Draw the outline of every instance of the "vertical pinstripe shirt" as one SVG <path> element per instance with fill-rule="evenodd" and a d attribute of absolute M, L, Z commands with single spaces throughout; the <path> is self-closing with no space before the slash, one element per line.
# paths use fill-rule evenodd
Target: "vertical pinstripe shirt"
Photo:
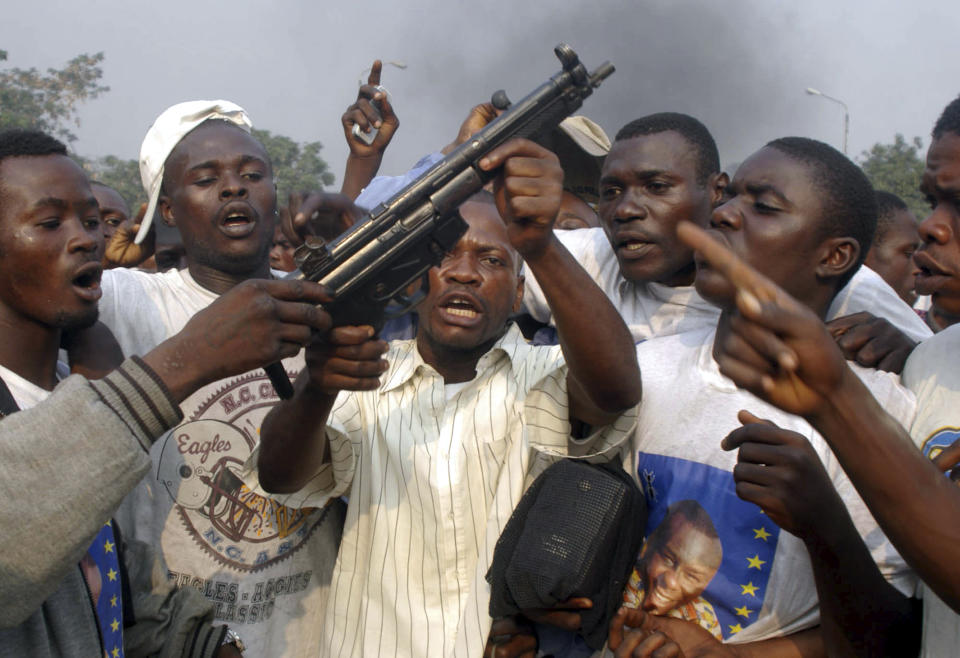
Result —
<path fill-rule="evenodd" d="M 491 560 L 495 543 L 527 484 L 555 459 L 575 453 L 593 461 L 609 459 L 620 451 L 636 422 L 633 409 L 583 443 L 570 440 L 565 366 L 559 347 L 531 346 L 513 326 L 478 363 L 476 377 L 447 399 L 442 376 L 422 360 L 414 341 L 394 341 L 386 357 L 390 364 L 377 391 L 341 393 L 328 422 L 332 459 L 301 492 L 278 498 L 287 506 L 318 506 L 339 495 L 350 496 L 343 539 L 333 576 L 323 626 L 322 656 L 481 656 L 491 621 L 487 613 L 489 592 L 484 576 Z M 256 454 L 247 465 L 252 475 Z"/>

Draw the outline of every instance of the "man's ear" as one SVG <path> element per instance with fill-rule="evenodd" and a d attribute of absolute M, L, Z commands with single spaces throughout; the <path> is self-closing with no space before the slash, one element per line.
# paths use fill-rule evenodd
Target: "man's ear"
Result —
<path fill-rule="evenodd" d="M 716 208 L 725 202 L 726 198 L 726 189 L 730 181 L 728 174 L 724 172 L 720 172 L 712 175 L 708 178 L 708 190 L 710 197 L 711 207 Z"/>
<path fill-rule="evenodd" d="M 851 237 L 834 237 L 824 240 L 820 248 L 820 257 L 815 272 L 816 276 L 820 279 L 836 279 L 842 276 L 857 264 L 860 252 L 860 246 L 857 240 Z"/>
<path fill-rule="evenodd" d="M 164 223 L 170 227 L 175 227 L 176 225 L 174 214 L 168 198 L 166 195 L 161 195 L 158 200 L 157 208 Z"/>
<path fill-rule="evenodd" d="M 525 278 L 521 273 L 518 277 L 517 289 L 512 310 L 513 313 L 518 313 L 522 310 L 525 284 Z"/>

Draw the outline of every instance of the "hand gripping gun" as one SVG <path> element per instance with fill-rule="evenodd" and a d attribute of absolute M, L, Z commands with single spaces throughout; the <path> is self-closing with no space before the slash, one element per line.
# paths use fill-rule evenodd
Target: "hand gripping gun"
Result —
<path fill-rule="evenodd" d="M 492 103 L 502 114 L 391 198 L 374 209 L 345 232 L 329 243 L 315 237 L 308 238 L 294 253 L 299 269 L 288 276 L 322 283 L 330 292 L 335 300 L 324 306 L 336 325 L 372 325 L 378 332 L 386 318 L 406 312 L 425 295 L 424 285 L 416 296 L 406 294 L 408 287 L 442 259 L 456 244 L 468 227 L 457 211 L 458 206 L 496 175 L 496 171 L 482 171 L 477 164 L 486 154 L 514 137 L 524 137 L 535 141 L 557 127 L 561 121 L 576 111 L 597 86 L 616 69 L 607 61 L 590 74 L 569 45 L 561 43 L 553 50 L 563 66 L 561 70 L 517 103 L 511 103 L 503 89 L 492 96 Z M 277 363 L 265 368 L 277 393 L 283 400 L 293 396 L 293 388 L 281 365 Z"/>

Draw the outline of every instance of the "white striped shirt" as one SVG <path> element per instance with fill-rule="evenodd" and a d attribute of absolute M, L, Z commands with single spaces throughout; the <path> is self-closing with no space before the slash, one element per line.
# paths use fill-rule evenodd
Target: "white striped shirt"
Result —
<path fill-rule="evenodd" d="M 390 365 L 377 391 L 340 394 L 328 424 L 333 463 L 299 492 L 279 499 L 287 506 L 321 506 L 333 496 L 349 494 L 347 518 L 323 626 L 322 656 L 481 656 L 491 622 L 488 615 L 489 589 L 484 577 L 491 560 L 495 543 L 527 484 L 557 457 L 569 455 L 570 434 L 564 361 L 559 348 L 530 346 L 513 326 L 477 364 L 477 376 L 447 401 L 442 377 L 421 359 L 414 340 L 393 342 L 387 357 Z M 635 408 L 575 449 L 598 462 L 617 455 L 635 424 Z"/>

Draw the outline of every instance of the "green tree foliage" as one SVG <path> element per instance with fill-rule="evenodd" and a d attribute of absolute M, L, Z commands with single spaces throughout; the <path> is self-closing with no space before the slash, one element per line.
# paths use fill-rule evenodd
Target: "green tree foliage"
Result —
<path fill-rule="evenodd" d="M 29 128 L 41 130 L 55 136 L 70 144 L 77 139 L 68 127 L 80 125 L 75 112 L 79 104 L 110 90 L 108 86 L 99 85 L 103 70 L 99 66 L 105 55 L 101 52 L 92 55 L 82 54 L 74 58 L 62 69 L 49 69 L 44 74 L 33 68 L 28 69 L 14 68 L 0 70 L 0 130 L 12 128 Z M 7 60 L 7 51 L 0 51 L 0 60 Z"/>
<path fill-rule="evenodd" d="M 82 54 L 72 59 L 62 70 L 50 69 L 44 74 L 35 69 L 0 69 L 0 130 L 12 128 L 27 128 L 40 130 L 56 136 L 69 144 L 77 139 L 67 126 L 79 125 L 76 113 L 78 105 L 110 90 L 100 84 L 104 54 L 100 52 L 93 55 Z M 263 143 L 272 161 L 280 203 L 284 203 L 292 191 L 316 191 L 334 182 L 334 176 L 328 169 L 328 165 L 319 155 L 322 146 L 320 142 L 298 143 L 288 137 L 255 128 L 253 135 Z M 92 159 L 74 154 L 75 158 L 94 180 L 98 180 L 118 190 L 130 205 L 132 212 L 136 213 L 140 204 L 146 202 L 146 195 L 142 187 L 137 159 L 125 159 L 112 155 Z M 0 62 L 7 59 L 8 52 L 0 49 Z"/>
<path fill-rule="evenodd" d="M 146 193 L 142 186 L 138 161 L 133 159 L 122 159 L 112 155 L 108 155 L 94 160 L 83 161 L 82 165 L 91 179 L 99 181 L 117 190 L 130 206 L 131 212 L 135 215 L 138 211 L 140 204 L 147 202 Z"/>
<path fill-rule="evenodd" d="M 278 188 L 278 203 L 285 204 L 291 192 L 317 191 L 334 182 L 334 175 L 328 171 L 328 164 L 318 155 L 322 147 L 320 142 L 300 144 L 288 137 L 264 130 L 254 129 L 254 136 L 263 143 L 273 164 L 275 182 Z M 74 156 L 87 172 L 91 179 L 100 181 L 116 189 L 129 202 L 132 212 L 136 213 L 140 204 L 147 201 L 141 182 L 138 161 L 133 159 L 122 159 L 112 155 L 93 159 Z"/>
<path fill-rule="evenodd" d="M 275 182 L 278 188 L 278 203 L 285 204 L 291 191 L 303 192 L 319 190 L 333 183 L 334 175 L 328 171 L 328 164 L 318 155 L 322 145 L 318 142 L 299 144 L 290 138 L 264 130 L 254 129 L 254 136 L 264 144 L 273 165 Z M 140 204 L 147 201 L 141 182 L 138 161 L 133 159 L 125 160 L 112 155 L 90 160 L 75 156 L 92 179 L 100 181 L 118 190 L 130 205 L 132 212 L 136 213 Z"/>
<path fill-rule="evenodd" d="M 278 190 L 278 203 L 285 204 L 290 192 L 303 192 L 320 190 L 325 185 L 331 185 L 334 181 L 334 174 L 328 170 L 328 164 L 318 155 L 323 145 L 319 142 L 311 142 L 300 145 L 289 137 L 254 128 L 253 134 L 264 146 L 272 161 L 274 177 Z"/>
<path fill-rule="evenodd" d="M 901 197 L 913 213 L 921 220 L 929 213 L 929 207 L 919 189 L 925 165 L 924 149 L 920 137 L 915 137 L 909 144 L 899 132 L 896 136 L 893 144 L 876 143 L 869 151 L 864 151 L 861 155 L 861 166 L 875 189 L 890 192 Z"/>

